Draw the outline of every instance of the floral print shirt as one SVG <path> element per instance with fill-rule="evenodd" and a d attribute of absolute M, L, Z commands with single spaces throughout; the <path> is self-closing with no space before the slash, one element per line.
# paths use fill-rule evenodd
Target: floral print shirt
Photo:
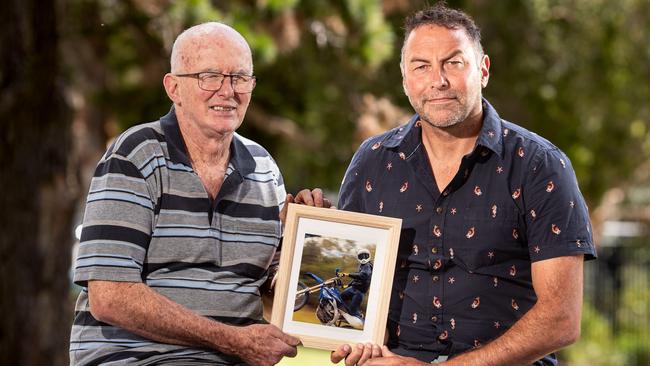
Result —
<path fill-rule="evenodd" d="M 596 258 L 587 207 L 578 186 L 574 171 L 567 156 L 549 141 L 521 127 L 500 118 L 494 108 L 483 99 L 483 125 L 473 151 L 463 158 L 457 174 L 441 193 L 437 186 L 421 138 L 421 122 L 416 114 L 407 124 L 365 141 L 354 156 L 344 178 L 340 192 L 339 209 L 402 218 L 402 227 L 388 319 L 389 347 L 398 353 L 428 362 L 443 354 L 453 355 L 477 347 L 499 336 L 525 314 L 537 301 L 531 278 L 531 263 L 555 257 L 584 254 L 586 259 Z M 548 355 L 534 365 L 556 365 L 555 355 Z"/>

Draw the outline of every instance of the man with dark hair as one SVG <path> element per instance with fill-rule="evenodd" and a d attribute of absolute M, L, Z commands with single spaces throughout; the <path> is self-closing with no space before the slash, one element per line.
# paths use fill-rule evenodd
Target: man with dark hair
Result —
<path fill-rule="evenodd" d="M 549 141 L 501 118 L 481 93 L 488 83 L 490 60 L 482 49 L 479 29 L 466 14 L 439 4 L 415 14 L 407 20 L 401 64 L 404 91 L 416 113 L 405 125 L 366 140 L 353 157 L 341 187 L 339 205 L 341 209 L 402 218 L 403 222 L 388 319 L 387 345 L 343 345 L 332 353 L 332 362 L 345 358 L 346 365 L 416 365 L 434 363 L 449 365 L 558 365 L 553 352 L 576 341 L 579 337 L 582 301 L 583 262 L 596 256 L 587 209 L 568 157 Z M 316 205 L 322 201 L 321 193 L 304 190 L 297 195 L 296 201 Z"/>

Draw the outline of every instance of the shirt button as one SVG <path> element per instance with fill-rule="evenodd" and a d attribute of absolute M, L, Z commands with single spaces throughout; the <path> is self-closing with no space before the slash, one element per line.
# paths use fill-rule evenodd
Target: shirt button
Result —
<path fill-rule="evenodd" d="M 438 250 L 436 247 L 433 247 L 431 250 L 431 251 L 433 254 L 437 254 Z"/>
<path fill-rule="evenodd" d="M 441 207 L 437 207 L 436 210 L 437 213 L 440 214 L 443 212 L 443 208 Z"/>
<path fill-rule="evenodd" d="M 439 276 L 436 275 L 432 277 L 433 281 L 435 282 L 439 281 Z"/>
<path fill-rule="evenodd" d="M 438 318 L 437 320 L 437 316 L 432 316 L 431 319 L 433 322 L 437 322 Z"/>

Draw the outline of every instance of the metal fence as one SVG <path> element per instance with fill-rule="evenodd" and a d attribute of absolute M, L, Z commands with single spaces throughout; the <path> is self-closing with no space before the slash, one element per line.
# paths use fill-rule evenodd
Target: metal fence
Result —
<path fill-rule="evenodd" d="M 580 341 L 562 353 L 566 365 L 577 366 L 587 365 L 630 366 L 650 366 L 650 239 L 641 230 L 636 235 L 604 236 L 598 249 L 599 259 L 585 263 L 585 304 L 583 314 L 582 335 Z"/>

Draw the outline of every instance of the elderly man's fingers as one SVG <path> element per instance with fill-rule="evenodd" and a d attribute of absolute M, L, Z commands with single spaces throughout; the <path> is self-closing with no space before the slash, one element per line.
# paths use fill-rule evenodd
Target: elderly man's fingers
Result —
<path fill-rule="evenodd" d="M 314 200 L 314 205 L 317 207 L 323 207 L 323 193 L 321 189 L 320 188 L 316 188 L 311 191 L 313 202 Z"/>
<path fill-rule="evenodd" d="M 302 204 L 310 206 L 314 206 L 314 200 L 313 200 L 311 191 L 308 189 L 304 189 L 299 192 L 296 195 L 295 199 L 295 203 L 300 204 Z"/>

